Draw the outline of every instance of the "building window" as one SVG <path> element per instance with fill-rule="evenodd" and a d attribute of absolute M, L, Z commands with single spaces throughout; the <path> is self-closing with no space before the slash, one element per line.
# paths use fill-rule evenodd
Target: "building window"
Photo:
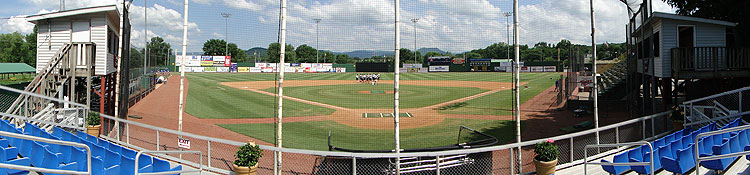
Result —
<path fill-rule="evenodd" d="M 660 32 L 655 32 L 653 38 L 653 56 L 655 57 L 659 57 L 660 55 Z"/>

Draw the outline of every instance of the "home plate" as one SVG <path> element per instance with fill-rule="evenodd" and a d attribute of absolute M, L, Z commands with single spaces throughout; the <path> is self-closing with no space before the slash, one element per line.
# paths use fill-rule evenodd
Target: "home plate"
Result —
<path fill-rule="evenodd" d="M 249 87 L 245 86 L 246 87 L 242 87 L 246 89 Z"/>

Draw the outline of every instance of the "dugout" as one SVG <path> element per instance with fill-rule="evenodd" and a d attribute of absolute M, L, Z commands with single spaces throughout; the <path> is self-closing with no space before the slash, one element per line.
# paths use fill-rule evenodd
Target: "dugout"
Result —
<path fill-rule="evenodd" d="M 393 69 L 390 63 L 356 63 L 355 68 L 356 66 L 356 72 L 393 72 Z"/>

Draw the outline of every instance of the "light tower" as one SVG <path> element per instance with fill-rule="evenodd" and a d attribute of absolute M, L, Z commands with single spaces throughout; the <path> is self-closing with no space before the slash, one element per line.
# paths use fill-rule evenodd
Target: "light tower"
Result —
<path fill-rule="evenodd" d="M 320 23 L 322 19 L 312 19 L 315 21 L 316 25 L 316 63 L 319 63 L 319 23 Z"/>
<path fill-rule="evenodd" d="M 221 13 L 221 15 L 224 19 L 225 17 L 225 56 L 227 56 L 229 55 L 228 48 L 228 18 L 231 17 L 232 14 L 230 13 Z"/>
<path fill-rule="evenodd" d="M 414 61 L 416 65 L 417 63 L 417 35 L 416 24 L 419 20 L 419 18 L 412 18 L 411 21 L 413 22 L 414 26 L 414 49 L 415 47 L 414 54 Z"/>

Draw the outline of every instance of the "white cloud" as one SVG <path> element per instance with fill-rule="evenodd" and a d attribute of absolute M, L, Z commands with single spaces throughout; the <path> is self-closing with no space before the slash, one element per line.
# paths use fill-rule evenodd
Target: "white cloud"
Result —
<path fill-rule="evenodd" d="M 182 42 L 181 35 L 183 31 L 183 22 L 184 18 L 181 13 L 174 9 L 170 9 L 158 4 L 154 4 L 147 9 L 148 21 L 148 36 L 149 38 L 157 36 L 161 37 L 178 35 L 180 39 L 176 40 L 165 39 L 166 42 L 170 43 L 173 47 L 180 46 Z M 130 9 L 130 15 L 132 28 L 131 39 L 131 44 L 136 47 L 144 47 L 143 32 L 145 26 L 144 7 L 133 5 Z M 201 32 L 198 26 L 195 22 L 189 22 L 187 26 L 189 33 L 197 33 Z"/>
<path fill-rule="evenodd" d="M 17 15 L 19 16 L 14 16 L 7 19 L 4 23 L 0 24 L 0 32 L 5 32 L 9 33 L 14 32 L 25 33 L 29 33 L 33 32 L 33 30 L 34 24 L 27 21 L 26 16 L 27 15 Z M 54 12 L 45 9 L 41 9 L 35 14 L 40 14 Z"/>

